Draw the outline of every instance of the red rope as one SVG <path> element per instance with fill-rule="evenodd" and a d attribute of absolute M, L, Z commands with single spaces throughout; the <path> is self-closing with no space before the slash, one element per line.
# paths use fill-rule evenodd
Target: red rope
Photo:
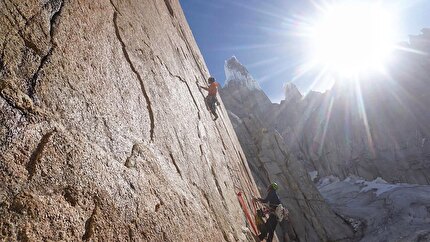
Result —
<path fill-rule="evenodd" d="M 258 231 L 253 219 L 250 214 L 243 198 L 241 192 L 239 192 L 237 193 L 238 199 L 241 205 L 247 219 L 253 230 L 256 236 L 258 233 Z"/>

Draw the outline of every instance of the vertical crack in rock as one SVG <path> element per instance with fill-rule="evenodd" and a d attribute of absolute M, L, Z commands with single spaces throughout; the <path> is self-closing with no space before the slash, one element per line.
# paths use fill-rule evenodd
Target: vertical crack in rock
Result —
<path fill-rule="evenodd" d="M 144 82 L 142 78 L 137 70 L 133 64 L 127 51 L 126 46 L 120 34 L 120 31 L 117 22 L 117 18 L 118 12 L 114 12 L 113 22 L 114 24 L 115 29 L 115 33 L 117 38 L 121 44 L 123 54 L 129 65 L 131 69 L 138 79 L 140 84 L 141 90 L 146 101 L 147 105 L 147 109 L 149 114 L 150 122 L 150 140 L 153 141 L 154 135 L 154 131 L 155 125 L 154 120 L 154 116 L 150 100 L 147 92 L 145 88 Z"/>
<path fill-rule="evenodd" d="M 220 139 L 222 143 L 224 150 L 227 150 L 227 147 L 222 137 L 222 135 L 218 127 L 219 126 L 215 126 L 217 130 L 219 135 L 220 135 Z"/>
<path fill-rule="evenodd" d="M 36 170 L 36 166 L 41 157 L 43 153 L 43 151 L 46 145 L 49 141 L 50 137 L 54 134 L 55 131 L 51 131 L 42 136 L 41 140 L 38 145 L 36 149 L 32 154 L 28 163 L 26 167 L 27 170 L 29 175 L 28 178 L 28 180 L 32 179 L 32 178 L 34 175 Z"/>
<path fill-rule="evenodd" d="M 204 154 L 202 145 L 199 145 L 200 151 L 201 152 L 201 156 L 205 155 Z"/>
<path fill-rule="evenodd" d="M 8 36 L 6 36 L 4 41 L 2 45 L 1 57 L 0 58 L 0 74 L 5 69 L 5 65 L 4 61 L 5 55 L 6 45 L 7 47 Z"/>
<path fill-rule="evenodd" d="M 182 54 L 187 61 L 188 59 L 188 55 L 186 55 L 182 47 L 181 46 L 181 50 Z"/>
<path fill-rule="evenodd" d="M 110 2 L 114 9 L 114 11 L 120 13 L 120 12 L 117 8 L 115 4 L 114 4 L 112 0 L 110 0 Z"/>
<path fill-rule="evenodd" d="M 185 83 L 189 92 L 190 96 L 191 96 L 196 107 L 198 111 L 198 118 L 200 121 L 201 117 L 200 110 L 198 106 L 197 102 L 193 95 L 189 85 L 184 79 L 181 78 L 183 77 L 176 75 L 172 75 L 177 78 L 182 82 Z"/>
<path fill-rule="evenodd" d="M 155 205 L 155 212 L 158 212 L 161 206 L 161 204 L 159 203 Z"/>
<path fill-rule="evenodd" d="M 174 17 L 174 13 L 173 9 L 169 0 L 164 0 L 166 6 L 171 16 Z"/>
<path fill-rule="evenodd" d="M 56 27 L 58 25 L 58 21 L 57 21 L 62 11 L 64 4 L 64 0 L 62 1 L 60 1 L 60 6 L 59 6 L 57 11 L 53 14 L 50 20 L 50 31 L 51 43 L 53 42 L 53 38 L 55 33 Z"/>
<path fill-rule="evenodd" d="M 29 92 L 29 95 L 32 99 L 34 101 L 35 88 L 36 86 L 40 71 L 42 70 L 51 55 L 52 55 L 53 47 L 51 47 L 46 55 L 43 56 L 39 65 L 36 71 L 33 75 L 30 81 L 30 84 L 28 92 Z"/>
<path fill-rule="evenodd" d="M 195 83 L 202 97 L 205 98 L 205 94 L 201 91 L 199 87 L 200 85 L 199 84 L 199 80 L 197 76 L 195 76 L 196 80 Z"/>
<path fill-rule="evenodd" d="M 199 122 L 196 127 L 197 131 L 198 131 L 197 134 L 199 139 L 201 139 L 202 138 L 200 129 L 199 128 Z"/>
<path fill-rule="evenodd" d="M 168 67 L 164 63 L 159 56 L 156 56 L 160 63 L 160 64 L 164 66 L 169 74 L 169 75 L 178 79 L 183 83 L 186 84 L 188 90 L 190 95 L 191 96 L 194 103 L 198 111 L 198 116 L 199 120 L 201 119 L 200 110 L 198 106 L 197 102 L 193 94 L 189 85 L 181 76 L 173 74 Z"/>
<path fill-rule="evenodd" d="M 181 151 L 183 157 L 185 157 L 184 147 L 183 146 L 180 138 L 179 137 L 177 132 L 175 128 L 174 130 L 175 136 L 179 145 L 179 147 Z"/>
<path fill-rule="evenodd" d="M 85 241 L 89 240 L 92 236 L 94 233 L 95 222 L 98 208 L 98 204 L 96 201 L 95 206 L 90 217 L 89 217 L 85 223 L 85 232 L 83 236 L 82 235 L 82 240 Z"/>
<path fill-rule="evenodd" d="M 172 153 L 169 154 L 172 161 L 175 167 L 177 172 L 178 172 L 182 179 L 182 175 L 180 170 L 176 162 L 175 158 L 174 158 Z"/>
<path fill-rule="evenodd" d="M 55 11 L 50 20 L 50 39 L 51 45 L 46 55 L 43 56 L 37 69 L 30 80 L 30 84 L 28 92 L 29 92 L 29 96 L 34 100 L 35 89 L 39 75 L 40 72 L 43 68 L 49 59 L 52 54 L 54 49 L 55 49 L 56 45 L 53 41 L 57 25 L 58 25 L 58 20 L 62 12 L 64 5 L 64 1 L 60 1 L 60 6 L 59 6 L 57 11 Z M 31 46 L 32 46 L 30 41 L 25 42 Z M 38 48 L 34 49 L 38 54 L 37 49 Z M 25 37 L 24 40 L 26 40 Z"/>
<path fill-rule="evenodd" d="M 218 183 L 217 177 L 215 173 L 214 167 L 212 165 L 211 167 L 211 171 L 214 178 L 217 189 L 223 200 L 225 200 L 225 198 L 220 186 L 219 181 Z"/>
<path fill-rule="evenodd" d="M 212 207 L 208 196 L 207 193 L 206 193 L 200 188 L 199 188 L 201 193 L 205 199 L 207 203 L 209 208 L 210 208 L 212 212 L 214 212 Z M 211 214 L 216 214 L 214 213 L 213 213 Z"/>

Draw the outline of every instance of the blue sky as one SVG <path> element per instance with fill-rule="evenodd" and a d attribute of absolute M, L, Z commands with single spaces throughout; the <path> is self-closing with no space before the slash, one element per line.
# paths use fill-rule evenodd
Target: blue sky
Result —
<path fill-rule="evenodd" d="M 282 85 L 292 80 L 296 73 L 299 66 L 304 60 L 304 52 L 305 46 L 302 38 L 296 35 L 303 18 L 312 19 L 317 10 L 309 0 L 180 0 L 181 5 L 211 74 L 223 85 L 225 79 L 224 70 L 224 61 L 234 55 L 245 65 L 272 101 L 279 102 L 283 97 Z M 425 27 L 430 27 L 430 18 L 429 14 L 430 0 L 384 0 L 391 6 L 395 5 L 398 10 L 399 32 L 399 41 L 407 39 L 408 35 L 419 34 L 421 29 Z M 294 82 L 302 90 L 307 89 L 312 81 L 311 78 L 302 78 Z"/>

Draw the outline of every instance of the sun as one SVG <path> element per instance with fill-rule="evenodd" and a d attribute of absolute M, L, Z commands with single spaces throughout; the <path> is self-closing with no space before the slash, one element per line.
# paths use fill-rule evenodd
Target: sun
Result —
<path fill-rule="evenodd" d="M 323 66 L 326 70 L 340 74 L 351 75 L 375 69 L 381 69 L 394 49 L 396 40 L 396 27 L 394 14 L 386 10 L 380 5 L 373 3 L 357 3 L 353 4 L 349 3 L 329 6 L 321 10 L 321 16 L 311 24 L 309 32 L 310 42 L 310 46 L 309 50 L 311 62 L 316 65 Z"/>

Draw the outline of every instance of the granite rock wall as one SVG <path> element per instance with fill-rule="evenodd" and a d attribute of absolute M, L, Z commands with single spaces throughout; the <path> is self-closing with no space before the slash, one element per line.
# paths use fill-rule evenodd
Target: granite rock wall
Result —
<path fill-rule="evenodd" d="M 77 1 L 61 0 L 26 1 L 1 0 L 0 8 L 0 169 L 0 237 L 7 240 L 36 241 L 59 240 L 134 241 L 226 241 L 249 240 L 244 214 L 237 200 L 237 192 L 242 190 L 249 202 L 251 194 L 258 195 L 244 155 L 224 108 L 220 106 L 220 119 L 214 123 L 204 104 L 204 93 L 197 86 L 204 85 L 209 74 L 177 0 L 118 1 L 114 0 Z"/>

